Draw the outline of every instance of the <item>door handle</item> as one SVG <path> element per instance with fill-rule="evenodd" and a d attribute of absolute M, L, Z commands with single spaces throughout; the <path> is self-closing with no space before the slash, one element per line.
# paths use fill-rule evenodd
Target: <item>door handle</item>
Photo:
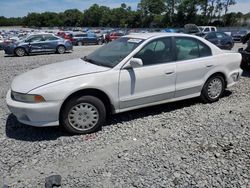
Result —
<path fill-rule="evenodd" d="M 208 65 L 205 67 L 209 68 L 215 66 L 213 65 Z"/>
<path fill-rule="evenodd" d="M 170 75 L 174 73 L 174 71 L 169 71 L 164 73 L 167 75 Z"/>

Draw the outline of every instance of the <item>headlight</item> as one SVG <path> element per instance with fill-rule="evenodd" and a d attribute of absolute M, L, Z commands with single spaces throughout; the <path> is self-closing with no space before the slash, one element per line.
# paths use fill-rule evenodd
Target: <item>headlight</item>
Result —
<path fill-rule="evenodd" d="M 40 103 L 45 101 L 45 99 L 41 96 L 40 95 L 28 94 L 16 93 L 18 92 L 11 91 L 11 98 L 16 101 L 28 103 Z"/>

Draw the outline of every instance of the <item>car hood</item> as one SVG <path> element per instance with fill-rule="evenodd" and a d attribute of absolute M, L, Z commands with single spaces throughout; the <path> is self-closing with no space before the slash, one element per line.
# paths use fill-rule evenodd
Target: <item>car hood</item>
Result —
<path fill-rule="evenodd" d="M 110 68 L 95 65 L 82 60 L 83 59 L 73 59 L 75 60 L 63 61 L 65 62 L 56 63 L 40 67 L 29 71 L 16 77 L 15 78 L 12 83 L 11 88 L 13 91 L 23 93 L 27 93 L 32 90 L 39 87 L 61 80 L 65 79 L 82 75 L 100 72 L 106 71 L 110 69 Z"/>

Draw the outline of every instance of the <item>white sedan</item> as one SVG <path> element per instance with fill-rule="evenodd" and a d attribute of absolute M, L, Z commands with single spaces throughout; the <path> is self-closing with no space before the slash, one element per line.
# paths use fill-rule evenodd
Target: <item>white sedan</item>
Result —
<path fill-rule="evenodd" d="M 222 96 L 225 89 L 235 84 L 240 78 L 242 71 L 239 67 L 241 60 L 241 54 L 228 51 L 223 51 L 214 45 L 202 38 L 185 34 L 163 33 L 143 33 L 138 34 L 131 34 L 113 42 L 105 45 L 86 57 L 44 66 L 33 70 L 16 77 L 12 82 L 11 89 L 7 95 L 7 103 L 10 110 L 17 118 L 22 123 L 41 127 L 62 125 L 67 130 L 72 133 L 83 134 L 94 132 L 104 125 L 107 114 L 113 114 L 149 106 L 196 97 L 200 97 L 204 102 L 213 102 L 218 100 Z"/>

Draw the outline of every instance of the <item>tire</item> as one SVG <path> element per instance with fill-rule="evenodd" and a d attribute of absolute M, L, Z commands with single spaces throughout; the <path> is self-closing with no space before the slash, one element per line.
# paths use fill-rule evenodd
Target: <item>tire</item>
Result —
<path fill-rule="evenodd" d="M 98 45 L 102 45 L 103 43 L 100 39 L 98 42 Z"/>
<path fill-rule="evenodd" d="M 231 43 L 227 43 L 227 49 L 230 50 L 233 48 L 233 44 Z"/>
<path fill-rule="evenodd" d="M 82 97 L 70 99 L 64 106 L 61 113 L 60 121 L 65 129 L 69 132 L 75 134 L 87 134 L 92 133 L 98 130 L 105 124 L 106 120 L 106 109 L 104 103 L 99 99 L 95 97 L 91 96 L 82 96 Z"/>
<path fill-rule="evenodd" d="M 61 45 L 57 47 L 57 53 L 62 54 L 64 54 L 66 52 L 66 48 L 63 46 Z"/>
<path fill-rule="evenodd" d="M 26 53 L 26 51 L 22 48 L 18 47 L 20 48 L 16 48 L 15 50 L 15 54 L 19 57 L 23 57 Z"/>
<path fill-rule="evenodd" d="M 201 98 L 203 102 L 208 103 L 210 103 L 218 101 L 221 96 L 223 95 L 225 88 L 225 81 L 223 77 L 219 75 L 214 75 L 208 79 L 203 87 L 201 94 Z"/>
<path fill-rule="evenodd" d="M 78 41 L 80 42 L 77 42 L 78 47 L 79 46 L 82 46 L 82 42 Z"/>

